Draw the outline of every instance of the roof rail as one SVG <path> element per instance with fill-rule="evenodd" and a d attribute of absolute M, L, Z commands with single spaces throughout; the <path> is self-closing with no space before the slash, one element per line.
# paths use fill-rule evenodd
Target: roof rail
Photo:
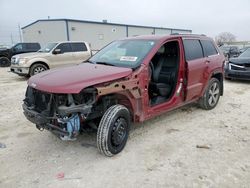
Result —
<path fill-rule="evenodd" d="M 195 34 L 189 33 L 191 34 L 186 34 L 174 33 L 169 34 L 172 35 L 187 35 L 200 36 L 207 36 L 204 34 Z"/>

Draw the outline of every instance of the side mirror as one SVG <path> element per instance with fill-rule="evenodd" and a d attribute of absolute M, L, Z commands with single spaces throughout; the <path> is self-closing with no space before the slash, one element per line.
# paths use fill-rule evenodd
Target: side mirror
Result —
<path fill-rule="evenodd" d="M 53 54 L 61 54 L 61 49 L 55 49 L 53 52 Z"/>
<path fill-rule="evenodd" d="M 17 52 L 17 50 L 14 46 L 12 49 L 13 52 Z"/>

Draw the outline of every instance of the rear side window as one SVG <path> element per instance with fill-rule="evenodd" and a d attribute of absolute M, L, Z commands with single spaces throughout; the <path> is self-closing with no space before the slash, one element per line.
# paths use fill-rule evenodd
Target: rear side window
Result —
<path fill-rule="evenodd" d="M 205 57 L 209 56 L 218 54 L 218 53 L 213 43 L 211 42 L 213 41 L 205 40 L 201 40 L 201 42 L 204 52 L 204 56 L 207 56 Z"/>
<path fill-rule="evenodd" d="M 36 50 L 40 49 L 40 48 L 39 44 L 35 43 L 26 43 L 26 48 L 32 50 L 38 49 Z"/>
<path fill-rule="evenodd" d="M 72 52 L 72 51 L 71 47 L 69 43 L 63 43 L 59 45 L 58 45 L 56 49 L 60 49 L 61 50 L 61 54 L 62 53 Z"/>
<path fill-rule="evenodd" d="M 185 57 L 187 61 L 193 60 L 201 58 L 203 58 L 203 53 L 201 45 L 199 40 L 193 39 L 187 39 L 183 40 L 185 52 Z"/>
<path fill-rule="evenodd" d="M 88 51 L 87 50 L 87 48 L 85 44 L 83 43 L 71 43 L 73 53 L 74 52 Z"/>

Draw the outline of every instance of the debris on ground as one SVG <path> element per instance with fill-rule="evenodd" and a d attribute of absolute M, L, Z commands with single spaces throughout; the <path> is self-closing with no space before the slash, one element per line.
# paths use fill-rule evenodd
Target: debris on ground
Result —
<path fill-rule="evenodd" d="M 61 172 L 56 175 L 57 179 L 64 179 L 65 175 L 64 172 Z"/>
<path fill-rule="evenodd" d="M 0 143 L 0 148 L 6 148 L 6 145 L 4 143 Z"/>
<path fill-rule="evenodd" d="M 209 145 L 196 145 L 196 148 L 206 149 L 210 149 L 212 147 Z"/>

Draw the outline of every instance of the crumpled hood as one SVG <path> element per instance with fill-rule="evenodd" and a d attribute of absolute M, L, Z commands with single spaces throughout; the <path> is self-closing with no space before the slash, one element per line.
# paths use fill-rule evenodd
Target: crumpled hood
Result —
<path fill-rule="evenodd" d="M 48 56 L 48 53 L 38 52 L 30 52 L 32 53 L 27 53 L 19 54 L 12 57 L 14 57 L 19 59 L 20 58 L 25 58 L 30 59 L 35 58 L 39 58 Z"/>
<path fill-rule="evenodd" d="M 45 92 L 54 93 L 79 93 L 83 89 L 90 86 L 121 78 L 128 76 L 132 73 L 132 69 L 128 68 L 124 68 L 105 65 L 87 63 L 83 63 L 75 66 L 53 69 L 49 70 L 38 74 L 31 77 L 28 81 L 28 85 L 34 88 Z"/>
<path fill-rule="evenodd" d="M 237 58 L 231 58 L 230 57 L 229 62 L 231 62 L 235 64 L 250 64 L 250 58 L 246 57 L 239 57 Z"/>

